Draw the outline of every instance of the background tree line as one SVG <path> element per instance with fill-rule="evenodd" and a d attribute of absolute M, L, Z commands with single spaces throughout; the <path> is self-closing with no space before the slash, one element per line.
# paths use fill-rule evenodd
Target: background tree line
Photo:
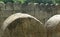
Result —
<path fill-rule="evenodd" d="M 15 2 L 26 3 L 32 2 L 33 3 L 51 3 L 49 4 L 54 3 L 52 4 L 59 3 L 60 5 L 60 0 L 0 0 L 1 3 L 1 1 L 5 3 L 9 2 L 14 3 Z"/>

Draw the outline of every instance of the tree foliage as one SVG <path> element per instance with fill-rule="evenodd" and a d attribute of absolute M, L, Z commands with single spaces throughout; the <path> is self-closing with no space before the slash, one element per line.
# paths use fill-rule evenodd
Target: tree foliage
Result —
<path fill-rule="evenodd" d="M 56 3 L 60 3 L 60 0 L 0 0 L 1 1 L 5 2 L 3 3 L 12 2 L 12 3 L 15 2 L 27 3 L 31 2 L 36 3 L 50 3 L 51 5 L 51 3 L 55 4 Z"/>
<path fill-rule="evenodd" d="M 5 3 L 9 2 L 13 3 L 15 1 L 11 0 L 1 0 Z"/>

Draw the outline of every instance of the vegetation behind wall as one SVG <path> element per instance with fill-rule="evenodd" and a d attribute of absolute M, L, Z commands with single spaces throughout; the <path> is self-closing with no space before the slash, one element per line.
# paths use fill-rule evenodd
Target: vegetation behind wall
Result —
<path fill-rule="evenodd" d="M 15 2 L 19 2 L 23 4 L 24 3 L 28 3 L 30 2 L 35 3 L 47 3 L 52 4 L 50 3 L 54 4 L 59 3 L 60 5 L 60 0 L 0 0 L 1 1 L 5 3 L 9 2 L 14 3 Z"/>

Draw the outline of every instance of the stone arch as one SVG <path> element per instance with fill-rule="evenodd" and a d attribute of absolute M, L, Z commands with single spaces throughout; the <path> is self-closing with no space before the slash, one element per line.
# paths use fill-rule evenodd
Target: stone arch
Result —
<path fill-rule="evenodd" d="M 18 25 L 18 27 L 17 27 L 19 29 L 18 27 L 20 27 L 21 31 L 23 31 L 23 32 L 21 32 L 19 34 L 21 33 L 21 35 L 19 36 L 18 37 L 30 37 L 31 36 L 31 37 L 43 37 L 44 34 L 46 33 L 44 32 L 46 30 L 44 28 L 42 22 L 39 21 L 38 19 L 36 19 L 36 18 L 28 14 L 25 14 L 25 13 L 16 13 L 8 17 L 3 23 L 3 24 L 1 28 L 2 31 L 5 31 L 8 28 L 9 30 L 8 32 L 12 29 L 12 30 L 17 31 L 10 27 L 13 27 L 16 28 L 16 27 L 13 26 L 16 25 L 17 23 L 21 25 Z M 15 34 L 13 34 L 14 36 L 13 37 L 17 37 L 17 36 L 15 36 Z M 24 21 L 22 22 L 22 25 L 20 21 Z M 12 33 L 13 31 L 9 32 Z M 10 36 L 12 37 L 12 36 L 11 36 L 12 34 Z M 7 35 L 6 37 L 8 37 Z M 18 22 L 16 23 L 16 22 Z M 20 23 L 19 22 L 20 22 Z M 15 32 L 14 32 L 15 33 Z M 5 35 L 5 34 L 4 34 Z M 4 37 L 5 37 L 5 36 Z"/>
<path fill-rule="evenodd" d="M 45 28 L 47 29 L 47 37 L 60 37 L 59 33 L 60 35 L 60 15 L 58 14 L 53 16 L 49 19 L 48 20 L 45 24 Z"/>

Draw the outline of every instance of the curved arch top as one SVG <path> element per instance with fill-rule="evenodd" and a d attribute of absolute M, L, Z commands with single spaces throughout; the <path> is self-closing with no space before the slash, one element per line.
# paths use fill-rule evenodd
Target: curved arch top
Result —
<path fill-rule="evenodd" d="M 53 16 L 49 19 L 48 20 L 45 24 L 45 27 L 49 29 L 53 29 L 52 30 L 56 28 L 56 27 L 60 22 L 60 15 L 55 15 Z"/>
<path fill-rule="evenodd" d="M 16 13 L 14 14 L 13 14 L 6 19 L 3 23 L 2 27 L 0 28 L 4 31 L 7 27 L 7 26 L 15 20 L 19 18 L 29 18 L 27 17 L 35 19 L 37 21 L 41 24 L 43 23 L 39 21 L 39 20 L 32 16 L 28 14 L 22 13 Z"/>

